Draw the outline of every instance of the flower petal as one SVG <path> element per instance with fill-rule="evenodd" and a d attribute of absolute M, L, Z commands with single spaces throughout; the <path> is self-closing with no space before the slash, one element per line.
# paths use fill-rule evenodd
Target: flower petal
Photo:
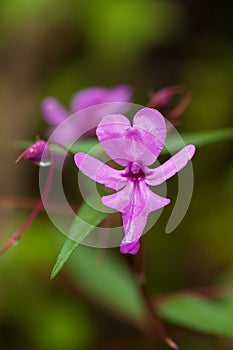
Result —
<path fill-rule="evenodd" d="M 161 113 L 154 109 L 148 108 L 143 108 L 137 112 L 133 119 L 134 125 L 141 133 L 142 137 L 142 141 L 145 147 L 147 147 L 154 155 L 156 159 L 162 150 L 164 146 L 166 137 L 166 123 L 164 118 Z"/>
<path fill-rule="evenodd" d="M 104 103 L 115 102 L 129 102 L 131 97 L 131 89 L 126 85 L 120 85 L 112 88 L 108 89 L 102 87 L 98 87 L 86 88 L 74 95 L 71 101 L 71 109 L 73 113 L 86 108 L 96 105 Z"/>
<path fill-rule="evenodd" d="M 136 254 L 139 249 L 139 240 L 141 236 L 146 225 L 148 215 L 153 211 L 161 208 L 165 206 L 171 202 L 168 198 L 163 198 L 151 191 L 145 183 L 141 183 L 140 189 L 141 195 L 135 192 L 134 195 L 139 198 L 136 201 L 134 197 L 134 203 L 131 202 L 129 206 L 124 210 L 123 215 L 123 223 L 125 232 L 125 236 L 121 243 L 121 252 L 124 254 L 128 253 L 131 254 Z M 139 203 L 142 199 L 142 203 L 139 208 L 135 209 L 134 207 L 135 203 Z"/>
<path fill-rule="evenodd" d="M 151 186 L 159 185 L 176 174 L 178 172 L 184 167 L 186 166 L 188 162 L 193 156 L 195 152 L 195 146 L 193 145 L 187 145 L 173 156 L 170 159 L 160 166 L 154 169 L 150 169 L 150 174 L 147 175 L 147 177 L 146 181 L 148 185 L 153 185 Z"/>
<path fill-rule="evenodd" d="M 121 253 L 124 254 L 129 254 L 136 255 L 138 252 L 140 248 L 140 243 L 139 241 L 135 241 L 137 242 L 129 243 L 125 244 L 121 243 L 120 250 Z"/>
<path fill-rule="evenodd" d="M 71 101 L 71 109 L 73 113 L 74 113 L 82 109 L 84 109 L 104 102 L 106 98 L 106 89 L 105 89 L 101 87 L 94 87 L 90 88 L 87 88 L 82 90 L 73 96 L 72 100 Z"/>
<path fill-rule="evenodd" d="M 126 166 L 129 161 L 136 161 L 146 165 L 152 164 L 156 159 L 153 153 L 149 150 L 145 144 L 144 139 L 145 135 L 141 133 L 141 131 L 131 126 L 129 120 L 125 116 L 118 114 L 114 115 L 109 115 L 103 118 L 96 131 L 97 136 L 100 142 L 105 149 L 109 156 L 121 165 Z M 152 138 L 153 138 L 153 135 L 148 135 Z"/>
<path fill-rule="evenodd" d="M 96 182 L 103 184 L 106 186 L 115 190 L 121 189 L 125 184 L 127 180 L 121 176 L 121 171 L 118 171 L 112 168 L 91 156 L 80 152 L 80 153 L 75 154 L 74 159 L 77 166 L 84 174 Z"/>
<path fill-rule="evenodd" d="M 128 139 L 123 139 L 119 138 L 103 142 L 102 145 L 110 157 L 117 163 L 123 166 L 127 166 L 131 162 L 135 162 L 141 165 L 142 168 L 144 168 L 144 165 L 150 165 L 154 163 L 155 159 L 154 155 L 142 144 L 136 141 Z"/>
<path fill-rule="evenodd" d="M 131 88 L 127 85 L 117 85 L 108 90 L 108 101 L 105 102 L 130 102 L 132 94 L 132 92 Z"/>
<path fill-rule="evenodd" d="M 133 186 L 134 186 L 133 182 L 129 182 L 127 181 L 126 185 L 124 188 L 117 192 L 113 194 L 107 196 L 103 196 L 102 199 L 103 204 L 120 212 L 123 212 L 127 206 L 128 206 L 132 199 L 133 195 Z"/>
<path fill-rule="evenodd" d="M 103 142 L 111 140 L 120 138 L 124 138 L 126 133 L 131 127 L 130 121 L 124 116 L 120 114 L 112 114 L 114 115 L 109 115 L 104 117 L 98 126 L 96 132 L 98 138 L 100 143 L 102 144 Z"/>
<path fill-rule="evenodd" d="M 59 102 L 56 98 L 50 97 L 48 97 L 43 100 L 41 104 L 41 108 L 42 114 L 44 118 L 50 125 L 55 126 L 59 125 L 60 124 L 68 117 L 68 113 L 65 109 Z"/>
<path fill-rule="evenodd" d="M 156 210 L 158 210 L 162 208 L 170 203 L 170 199 L 168 198 L 162 197 L 148 189 L 149 193 L 147 202 L 145 208 L 143 212 L 143 216 L 145 214 L 149 215 L 148 214 Z"/>

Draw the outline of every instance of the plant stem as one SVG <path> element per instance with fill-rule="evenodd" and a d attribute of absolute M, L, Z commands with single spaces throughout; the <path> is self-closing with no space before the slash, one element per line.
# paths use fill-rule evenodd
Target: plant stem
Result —
<path fill-rule="evenodd" d="M 0 249 L 0 256 L 4 253 L 16 243 L 20 238 L 23 234 L 24 232 L 36 217 L 40 211 L 43 207 L 43 201 L 46 200 L 50 190 L 53 177 L 54 170 L 54 166 L 52 163 L 49 168 L 49 171 L 47 179 L 44 190 L 39 201 L 37 203 L 33 210 L 24 223 L 17 232 L 13 234 L 6 244 Z"/>
<path fill-rule="evenodd" d="M 33 210 L 24 223 L 16 233 L 12 235 L 10 239 L 8 241 L 0 250 L 0 256 L 4 253 L 17 242 L 27 228 L 32 222 L 36 217 L 43 207 L 43 203 L 46 199 L 48 195 L 50 190 L 54 172 L 54 165 L 55 164 L 51 163 L 47 179 L 44 190 L 41 196 L 41 197 L 35 206 Z M 63 150 L 72 157 L 73 157 L 74 153 L 68 149 L 68 148 L 61 144 L 54 142 L 49 145 L 53 145 Z M 16 162 L 21 159 L 20 156 Z"/>
<path fill-rule="evenodd" d="M 147 291 L 144 267 L 144 246 L 141 241 L 141 246 L 139 254 L 136 256 L 128 256 L 128 260 L 132 270 L 136 278 L 137 283 L 143 297 L 144 301 L 147 311 L 148 318 L 150 322 L 151 329 L 150 334 L 153 339 L 158 335 L 169 347 L 175 350 L 179 350 L 178 346 L 168 335 L 164 324 L 160 317 L 156 313 L 154 305 L 154 300 L 151 299 Z"/>

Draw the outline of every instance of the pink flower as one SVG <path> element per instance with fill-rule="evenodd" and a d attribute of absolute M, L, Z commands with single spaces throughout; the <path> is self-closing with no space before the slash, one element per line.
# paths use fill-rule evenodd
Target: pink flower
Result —
<path fill-rule="evenodd" d="M 163 164 L 156 168 L 149 168 L 157 159 L 165 144 L 166 132 L 166 123 L 164 118 L 156 109 L 145 108 L 137 112 L 133 120 L 133 127 L 130 122 L 124 115 L 109 115 L 103 118 L 96 130 L 97 137 L 109 156 L 117 163 L 124 167 L 124 170 L 116 170 L 96 159 L 84 153 L 77 153 L 74 158 L 77 166 L 84 174 L 95 181 L 104 185 L 116 191 L 114 194 L 102 197 L 102 202 L 108 207 L 113 208 L 122 213 L 123 224 L 125 235 L 121 243 L 120 251 L 124 254 L 135 254 L 139 251 L 140 245 L 139 241 L 145 227 L 149 213 L 159 209 L 169 204 L 170 200 L 162 197 L 151 191 L 149 186 L 156 186 L 161 184 L 174 175 L 188 163 L 195 153 L 195 148 L 192 144 L 186 146 Z"/>
<path fill-rule="evenodd" d="M 120 85 L 107 89 L 102 87 L 98 87 L 86 88 L 75 94 L 71 100 L 70 109 L 69 111 L 64 108 L 56 98 L 52 97 L 48 97 L 43 100 L 41 104 L 41 108 L 42 114 L 45 120 L 50 126 L 49 131 L 49 135 L 53 132 L 55 128 L 63 122 L 67 118 L 73 114 L 77 112 L 86 108 L 100 104 L 106 103 L 117 102 L 130 102 L 131 96 L 131 89 L 126 85 Z M 66 130 L 64 140 L 55 140 L 58 141 L 65 142 L 69 139 L 69 135 L 71 136 L 70 138 L 72 139 L 75 132 L 74 127 L 70 130 Z M 86 123 L 88 127 L 89 118 L 95 118 L 95 115 L 91 114 L 87 114 Z"/>

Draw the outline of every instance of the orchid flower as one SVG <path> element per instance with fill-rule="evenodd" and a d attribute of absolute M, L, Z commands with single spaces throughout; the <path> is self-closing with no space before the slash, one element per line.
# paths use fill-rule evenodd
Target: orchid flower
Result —
<path fill-rule="evenodd" d="M 77 153 L 74 158 L 77 166 L 84 174 L 93 180 L 110 188 L 116 191 L 114 194 L 102 197 L 103 204 L 122 213 L 123 226 L 125 235 L 121 243 L 120 248 L 121 253 L 126 254 L 135 254 L 139 251 L 140 245 L 139 241 L 145 227 L 149 213 L 159 209 L 169 204 L 170 200 L 162 197 L 150 190 L 149 186 L 156 186 L 161 184 L 174 175 L 184 167 L 193 156 L 195 152 L 195 145 L 187 145 L 163 164 L 155 168 L 148 167 L 155 162 L 163 148 L 165 143 L 166 133 L 166 123 L 164 118 L 157 110 L 149 108 L 143 108 L 136 113 L 133 120 L 133 127 L 125 116 L 119 114 L 105 116 L 98 126 L 96 132 L 98 139 L 108 154 L 115 162 L 124 167 L 124 170 L 116 170 L 87 154 L 81 153 Z"/>
<path fill-rule="evenodd" d="M 71 100 L 70 107 L 70 111 L 66 110 L 62 105 L 56 98 L 52 97 L 48 97 L 43 100 L 41 104 L 41 108 L 42 114 L 45 120 L 50 126 L 49 131 L 49 135 L 53 132 L 55 128 L 63 122 L 67 118 L 73 114 L 79 111 L 89 107 L 105 103 L 118 102 L 130 102 L 131 98 L 131 90 L 129 86 L 125 85 L 118 85 L 108 89 L 101 87 L 97 87 L 87 88 L 82 90 L 74 95 Z M 71 133 L 72 135 L 74 130 L 67 130 L 67 134 Z M 88 124 L 88 117 L 94 117 L 89 115 L 86 120 L 87 126 Z"/>

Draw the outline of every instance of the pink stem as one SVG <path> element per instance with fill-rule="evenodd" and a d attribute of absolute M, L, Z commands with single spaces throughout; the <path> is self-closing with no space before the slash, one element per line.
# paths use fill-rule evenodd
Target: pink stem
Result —
<path fill-rule="evenodd" d="M 49 169 L 49 171 L 48 176 L 45 187 L 40 199 L 37 203 L 33 210 L 24 223 L 20 228 L 8 241 L 0 250 L 0 256 L 4 253 L 12 246 L 17 242 L 27 228 L 32 222 L 36 217 L 40 211 L 43 207 L 43 201 L 46 200 L 50 190 L 53 177 L 54 169 L 54 167 L 52 163 Z"/>

